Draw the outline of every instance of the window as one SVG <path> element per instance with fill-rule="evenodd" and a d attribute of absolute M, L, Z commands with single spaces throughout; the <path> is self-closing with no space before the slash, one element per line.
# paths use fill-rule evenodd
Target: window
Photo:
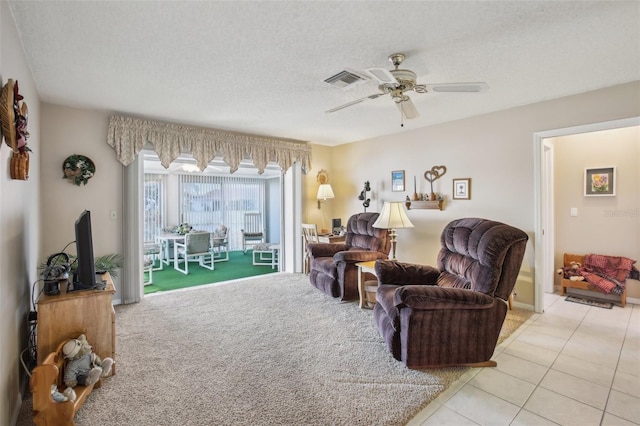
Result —
<path fill-rule="evenodd" d="M 265 215 L 265 183 L 264 179 L 218 176 L 209 176 L 182 174 L 178 176 L 179 212 L 180 221 L 187 223 L 197 230 L 213 231 L 217 224 L 223 224 L 229 228 L 229 250 L 238 250 L 242 249 L 241 230 L 244 225 L 244 212 L 261 212 L 264 221 Z"/>

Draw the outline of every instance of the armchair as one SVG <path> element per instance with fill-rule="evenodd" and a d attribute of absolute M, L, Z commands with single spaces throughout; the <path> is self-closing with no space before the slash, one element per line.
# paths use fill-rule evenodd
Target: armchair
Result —
<path fill-rule="evenodd" d="M 515 285 L 523 258 L 528 237 L 523 231 L 499 222 L 475 218 L 466 218 L 453 221 L 445 227 L 441 235 L 441 248 L 437 260 L 437 267 L 380 260 L 376 262 L 375 268 L 379 283 L 374 310 L 374 321 L 389 350 L 394 358 L 402 361 L 410 368 L 420 368 L 456 365 L 479 366 L 495 366 L 496 362 L 491 360 L 508 307 L 507 300 Z"/>
<path fill-rule="evenodd" d="M 347 230 L 344 243 L 310 243 L 306 245 L 310 260 L 310 281 L 312 285 L 333 297 L 339 297 L 343 300 L 352 300 L 358 298 L 358 270 L 356 263 L 388 258 L 391 244 L 387 230 L 372 227 L 380 213 L 359 213 L 350 217 L 347 223 Z M 370 279 L 376 279 L 372 274 Z"/>

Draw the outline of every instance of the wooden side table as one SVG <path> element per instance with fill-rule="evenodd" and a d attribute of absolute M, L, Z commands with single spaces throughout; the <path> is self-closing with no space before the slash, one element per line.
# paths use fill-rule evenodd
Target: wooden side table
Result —
<path fill-rule="evenodd" d="M 364 262 L 355 263 L 359 270 L 358 277 L 358 288 L 360 304 L 360 309 L 370 308 L 368 297 L 367 298 L 368 293 L 375 293 L 377 286 L 377 281 L 366 280 L 366 274 L 373 274 L 375 277 L 375 261 L 370 261 Z M 375 295 L 373 301 L 370 305 L 375 305 Z"/>
<path fill-rule="evenodd" d="M 319 235 L 318 238 L 318 242 L 323 243 L 340 243 L 345 242 L 346 236 L 342 235 Z"/>

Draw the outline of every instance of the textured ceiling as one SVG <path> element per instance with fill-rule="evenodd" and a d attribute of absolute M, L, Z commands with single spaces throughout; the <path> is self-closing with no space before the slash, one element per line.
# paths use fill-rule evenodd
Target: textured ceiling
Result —
<path fill-rule="evenodd" d="M 101 109 L 153 119 L 333 145 L 384 135 L 619 84 L 640 79 L 640 1 L 467 1 L 463 2 L 355 1 L 276 2 L 222 1 L 8 1 L 42 100 L 47 102 L 83 108 Z M 386 58 L 397 51 L 408 55 L 403 67 L 417 72 L 419 84 L 486 81 L 490 89 L 478 94 L 410 93 L 421 117 L 406 121 L 401 129 L 399 111 L 387 95 L 327 115 L 325 110 L 379 91 L 374 81 L 343 91 L 322 81 L 345 68 L 392 67 Z"/>

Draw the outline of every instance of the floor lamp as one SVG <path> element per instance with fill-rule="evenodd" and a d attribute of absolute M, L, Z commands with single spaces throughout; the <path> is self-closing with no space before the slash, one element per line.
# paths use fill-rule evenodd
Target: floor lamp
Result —
<path fill-rule="evenodd" d="M 372 226 L 376 228 L 388 229 L 391 241 L 392 249 L 392 256 L 391 260 L 396 260 L 397 229 L 402 228 L 409 228 L 414 226 L 409 219 L 406 213 L 404 202 L 385 202 L 382 210 L 376 222 Z"/>

